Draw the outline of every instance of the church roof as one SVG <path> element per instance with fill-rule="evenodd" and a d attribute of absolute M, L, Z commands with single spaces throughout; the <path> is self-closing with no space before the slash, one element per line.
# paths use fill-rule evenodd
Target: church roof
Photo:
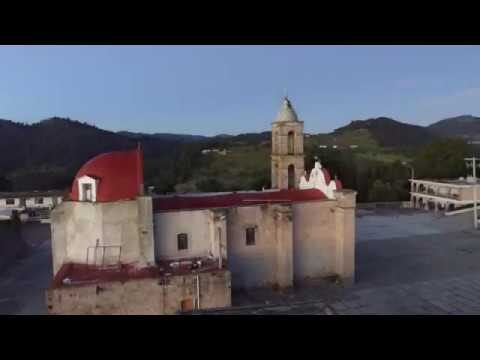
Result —
<path fill-rule="evenodd" d="M 317 189 L 308 189 L 304 190 L 296 189 L 288 190 L 262 191 L 255 192 L 223 193 L 202 196 L 183 195 L 167 196 L 161 196 L 153 199 L 153 208 L 154 212 L 170 211 L 175 210 L 186 210 L 233 207 L 242 206 L 248 206 L 272 203 L 288 203 L 309 201 L 322 200 L 327 200 L 326 195 L 321 191 Z"/>
<path fill-rule="evenodd" d="M 285 97 L 281 108 L 275 120 L 275 122 L 298 122 L 299 120 L 297 115 L 290 101 L 287 97 Z"/>
<path fill-rule="evenodd" d="M 142 154 L 140 149 L 126 151 L 117 151 L 100 154 L 90 160 L 83 165 L 77 173 L 72 185 L 70 196 L 70 200 L 75 201 L 79 201 L 78 181 L 81 177 L 86 176 L 92 177 L 99 181 L 97 192 L 97 201 L 104 202 L 108 202 L 134 198 L 140 195 L 140 190 L 143 185 L 143 163 Z"/>

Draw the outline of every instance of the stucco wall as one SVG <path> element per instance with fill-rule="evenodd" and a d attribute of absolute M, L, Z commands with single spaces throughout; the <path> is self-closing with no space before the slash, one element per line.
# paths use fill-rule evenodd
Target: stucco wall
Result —
<path fill-rule="evenodd" d="M 208 256 L 210 249 L 209 210 L 199 210 L 195 211 L 180 211 L 156 213 L 154 221 L 156 253 L 157 259 L 163 258 L 168 259 L 199 256 Z M 188 249 L 178 250 L 177 241 L 177 235 L 181 233 L 186 233 L 188 237 Z"/>
<path fill-rule="evenodd" d="M 295 203 L 293 206 L 293 219 L 294 245 L 293 249 L 294 275 L 295 281 L 307 280 L 312 278 L 331 275 L 335 273 L 336 235 L 337 229 L 335 215 L 337 201 L 310 201 L 312 202 Z"/>
<path fill-rule="evenodd" d="M 120 262 L 129 263 L 137 262 L 141 264 L 154 263 L 154 257 L 152 210 L 151 197 L 139 197 L 135 200 L 106 203 L 74 202 L 70 201 L 64 202 L 55 208 L 51 214 L 52 250 L 54 274 L 58 271 L 62 264 L 67 262 L 86 263 L 88 247 L 95 247 L 97 243 L 101 246 L 121 246 L 121 255 Z M 117 248 L 106 249 L 105 256 L 105 262 L 117 261 L 119 252 Z M 94 251 L 92 248 L 89 254 L 89 263 L 92 263 Z M 97 265 L 101 255 L 97 251 Z"/>
<path fill-rule="evenodd" d="M 460 192 L 459 200 L 466 201 L 472 201 L 473 199 L 473 186 L 466 188 L 461 188 L 459 192 Z M 477 185 L 477 198 L 480 198 L 480 186 Z"/>
<path fill-rule="evenodd" d="M 226 221 L 224 211 L 220 210 L 194 210 L 190 211 L 183 211 L 161 212 L 154 214 L 155 244 L 156 259 L 174 259 L 194 257 L 205 257 L 211 255 L 218 258 L 219 250 L 219 241 L 221 241 L 223 259 L 227 259 L 226 244 Z M 179 233 L 186 233 L 188 236 L 188 249 L 178 250 L 177 237 Z"/>
<path fill-rule="evenodd" d="M 47 306 L 50 314 L 107 314 L 130 315 L 152 315 L 175 314 L 181 311 L 181 300 L 191 300 L 196 305 L 197 291 L 197 282 L 195 274 L 180 276 L 172 276 L 167 279 L 140 279 L 123 282 L 114 282 L 102 283 L 79 286 L 65 286 L 47 291 Z M 227 307 L 231 306 L 231 283 L 229 271 L 223 270 L 199 274 L 200 309 Z"/>
<path fill-rule="evenodd" d="M 285 286 L 292 285 L 292 264 L 293 260 L 292 253 L 292 234 L 291 209 L 289 205 L 261 205 L 257 206 L 239 207 L 229 209 L 227 217 L 227 241 L 228 267 L 232 274 L 232 288 L 251 288 L 276 285 Z M 248 227 L 256 227 L 255 245 L 246 245 L 246 231 Z"/>

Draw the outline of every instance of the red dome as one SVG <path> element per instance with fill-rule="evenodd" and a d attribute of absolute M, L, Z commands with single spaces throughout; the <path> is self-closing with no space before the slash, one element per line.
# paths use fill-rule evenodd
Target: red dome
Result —
<path fill-rule="evenodd" d="M 98 180 L 98 184 L 96 200 L 100 202 L 108 202 L 134 198 L 140 194 L 143 188 L 143 161 L 140 149 L 126 151 L 118 151 L 100 154 L 93 158 L 83 165 L 77 173 L 73 182 L 70 197 L 71 201 L 79 201 L 78 179 L 85 175 L 89 176 Z"/>

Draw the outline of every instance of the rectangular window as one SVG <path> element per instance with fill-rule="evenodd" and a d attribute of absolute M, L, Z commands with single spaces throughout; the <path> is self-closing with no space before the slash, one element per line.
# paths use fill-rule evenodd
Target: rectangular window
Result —
<path fill-rule="evenodd" d="M 40 198 L 35 198 L 35 204 L 43 204 L 44 201 L 42 200 L 44 200 L 43 197 L 38 197 Z"/>
<path fill-rule="evenodd" d="M 83 200 L 86 201 L 92 201 L 92 185 L 90 184 L 82 184 Z"/>
<path fill-rule="evenodd" d="M 177 235 L 177 242 L 178 250 L 184 250 L 188 249 L 188 237 L 186 233 L 182 233 Z"/>
<path fill-rule="evenodd" d="M 250 227 L 246 229 L 246 245 L 248 246 L 255 245 L 255 229 L 254 227 Z"/>
<path fill-rule="evenodd" d="M 6 199 L 6 204 L 9 205 L 14 205 L 15 203 L 15 199 Z"/>

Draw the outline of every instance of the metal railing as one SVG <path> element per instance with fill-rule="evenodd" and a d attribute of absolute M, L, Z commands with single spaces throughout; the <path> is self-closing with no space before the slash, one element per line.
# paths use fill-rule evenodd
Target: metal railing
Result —
<path fill-rule="evenodd" d="M 117 267 L 120 265 L 120 261 L 122 249 L 122 246 L 118 245 L 99 245 L 99 240 L 97 239 L 96 245 L 87 248 L 86 264 L 90 266 L 98 266 L 102 268 L 111 267 Z"/>

